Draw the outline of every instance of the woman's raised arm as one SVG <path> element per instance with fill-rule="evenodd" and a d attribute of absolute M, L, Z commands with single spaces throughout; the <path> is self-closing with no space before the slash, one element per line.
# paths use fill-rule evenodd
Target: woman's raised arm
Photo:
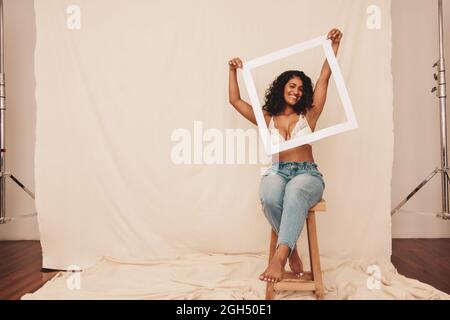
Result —
<path fill-rule="evenodd" d="M 254 124 L 257 125 L 256 119 L 253 110 L 252 106 L 240 98 L 240 93 L 239 88 L 237 80 L 237 68 L 242 68 L 243 65 L 241 60 L 238 58 L 234 58 L 229 61 L 229 101 L 232 106 L 243 116 L 248 120 Z"/>
<path fill-rule="evenodd" d="M 319 77 L 317 81 L 314 89 L 313 100 L 313 107 L 311 110 L 317 119 L 320 115 L 323 110 L 326 99 L 329 80 L 331 75 L 331 70 L 327 60 L 325 60 Z M 332 40 L 332 47 L 335 55 L 337 55 L 341 39 L 343 34 L 340 30 L 336 29 L 332 29 L 328 34 L 327 38 Z"/>

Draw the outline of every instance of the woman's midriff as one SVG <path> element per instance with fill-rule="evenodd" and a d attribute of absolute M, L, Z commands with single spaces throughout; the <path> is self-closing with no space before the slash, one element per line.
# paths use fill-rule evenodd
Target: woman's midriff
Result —
<path fill-rule="evenodd" d="M 308 144 L 307 144 L 305 145 L 304 145 L 287 150 L 274 155 L 272 159 L 274 163 L 275 162 L 279 161 L 280 162 L 301 162 L 305 161 L 310 162 L 315 162 L 313 157 L 312 150 L 312 146 Z"/>

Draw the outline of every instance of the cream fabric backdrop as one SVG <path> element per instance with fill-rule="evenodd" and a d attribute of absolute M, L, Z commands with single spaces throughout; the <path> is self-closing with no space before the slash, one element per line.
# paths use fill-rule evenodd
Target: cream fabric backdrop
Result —
<path fill-rule="evenodd" d="M 175 165 L 170 158 L 175 143 L 171 139 L 172 132 L 183 127 L 194 136 L 194 120 L 202 121 L 203 129 L 255 129 L 229 105 L 227 95 L 228 59 L 238 55 L 245 61 L 327 33 L 333 27 L 338 26 L 345 34 L 338 57 L 360 128 L 313 144 L 315 159 L 325 177 L 328 212 L 318 217 L 318 234 L 329 298 L 433 298 L 446 296 L 430 287 L 399 276 L 389 262 L 391 252 L 390 189 L 393 146 L 390 1 L 335 0 L 331 1 L 206 1 L 40 0 L 35 2 L 37 25 L 36 72 L 37 87 L 36 200 L 45 268 L 66 269 L 73 264 L 83 268 L 81 290 L 69 290 L 63 273 L 29 298 L 263 298 L 265 284 L 256 279 L 264 269 L 270 229 L 262 213 L 258 197 L 261 164 L 205 164 Z M 334 110 L 342 108 L 332 85 L 321 123 L 331 123 L 340 116 Z M 381 8 L 381 29 L 372 31 L 366 27 L 367 7 L 374 4 Z M 366 267 L 374 264 L 381 268 L 381 290 L 368 290 Z M 68 5 L 78 5 L 81 10 L 81 30 L 72 30 L 66 27 Z M 264 74 L 277 75 L 280 65 L 270 64 Z M 317 55 L 313 72 L 318 73 L 324 57 Z M 306 293 L 280 296 L 286 298 L 310 298 L 311 294 Z M 307 265 L 305 242 L 303 236 L 300 241 L 301 253 Z M 241 95 L 247 100 L 246 90 L 240 77 Z M 256 78 L 260 92 L 268 85 Z"/>

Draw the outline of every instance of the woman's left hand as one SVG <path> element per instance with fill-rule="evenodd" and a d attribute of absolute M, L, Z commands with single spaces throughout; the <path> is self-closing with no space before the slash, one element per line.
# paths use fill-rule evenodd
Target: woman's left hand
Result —
<path fill-rule="evenodd" d="M 343 34 L 339 29 L 334 28 L 328 33 L 327 38 L 332 40 L 332 45 L 339 45 L 341 38 L 342 40 Z"/>

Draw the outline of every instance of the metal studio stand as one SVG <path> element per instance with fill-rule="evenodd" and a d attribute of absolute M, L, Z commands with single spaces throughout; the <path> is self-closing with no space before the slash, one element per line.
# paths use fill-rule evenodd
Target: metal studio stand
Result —
<path fill-rule="evenodd" d="M 27 193 L 35 200 L 35 195 L 29 190 L 16 178 L 10 173 L 5 172 L 5 156 L 6 152 L 5 145 L 5 117 L 6 105 L 5 84 L 4 61 L 4 31 L 3 8 L 3 0 L 0 0 L 0 224 L 3 224 L 7 222 L 30 217 L 37 215 L 37 213 L 34 213 L 12 218 L 6 218 L 6 194 L 5 183 L 8 176 Z"/>
<path fill-rule="evenodd" d="M 434 78 L 437 82 L 437 86 L 433 87 L 432 92 L 433 94 L 436 90 L 437 97 L 439 98 L 440 111 L 441 155 L 441 167 L 436 169 L 429 175 L 403 200 L 391 211 L 391 216 L 398 212 L 401 207 L 411 198 L 429 181 L 439 172 L 441 173 L 442 201 L 442 212 L 436 214 L 437 217 L 447 220 L 450 219 L 449 208 L 449 188 L 448 188 L 450 180 L 449 173 L 447 147 L 447 133 L 446 110 L 446 86 L 445 67 L 444 52 L 443 29 L 443 5 L 442 0 L 438 0 L 439 22 L 439 61 L 434 64 L 432 68 L 437 67 L 438 74 L 434 74 Z"/>

